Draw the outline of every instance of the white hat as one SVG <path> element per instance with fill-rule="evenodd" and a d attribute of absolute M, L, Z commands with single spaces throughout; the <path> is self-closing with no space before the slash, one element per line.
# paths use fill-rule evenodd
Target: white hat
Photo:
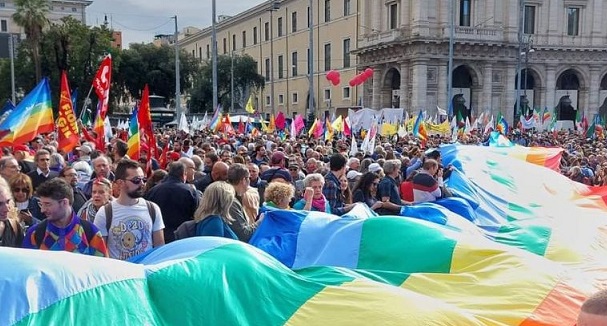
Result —
<path fill-rule="evenodd" d="M 90 146 L 86 145 L 81 145 L 83 146 L 76 147 L 76 150 L 81 151 L 88 155 L 89 154 L 93 151 L 92 150 Z"/>
<path fill-rule="evenodd" d="M 369 165 L 368 169 L 370 172 L 377 173 L 383 170 L 381 166 L 377 163 L 373 163 Z"/>
<path fill-rule="evenodd" d="M 355 170 L 349 170 L 346 175 L 347 179 L 352 180 L 362 175 L 363 174 Z"/>

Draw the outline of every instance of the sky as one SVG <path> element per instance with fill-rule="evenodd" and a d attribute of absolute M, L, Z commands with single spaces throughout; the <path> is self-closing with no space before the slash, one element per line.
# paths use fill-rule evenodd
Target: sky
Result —
<path fill-rule="evenodd" d="M 106 14 L 109 23 L 113 29 L 122 31 L 123 47 L 127 48 L 129 43 L 148 43 L 153 41 L 154 35 L 159 34 L 174 34 L 174 21 L 171 17 L 177 15 L 179 30 L 187 26 L 202 28 L 210 26 L 212 22 L 212 0 L 93 0 L 92 4 L 87 8 L 87 24 L 94 26 L 103 24 Z M 235 15 L 266 1 L 264 0 L 218 0 L 216 6 L 216 15 Z"/>

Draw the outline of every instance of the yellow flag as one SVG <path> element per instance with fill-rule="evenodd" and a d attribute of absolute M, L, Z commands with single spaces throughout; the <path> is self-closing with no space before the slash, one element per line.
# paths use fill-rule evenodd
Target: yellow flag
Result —
<path fill-rule="evenodd" d="M 267 132 L 268 130 L 268 128 L 263 117 L 262 116 L 260 120 L 261 126 L 261 131 L 263 132 Z"/>
<path fill-rule="evenodd" d="M 383 123 L 381 127 L 380 135 L 381 134 L 383 136 L 391 136 L 397 133 L 397 127 L 395 124 Z"/>
<path fill-rule="evenodd" d="M 335 119 L 331 125 L 331 127 L 335 130 L 333 131 L 342 132 L 344 131 L 344 128 L 343 119 L 341 115 Z"/>
<path fill-rule="evenodd" d="M 274 132 L 276 128 L 275 125 L 275 119 L 274 114 L 271 114 L 271 115 L 268 128 L 268 132 L 272 133 L 273 132 Z"/>
<path fill-rule="evenodd" d="M 246 104 L 245 109 L 248 113 L 254 113 L 253 100 L 253 95 L 250 95 L 250 96 Z"/>

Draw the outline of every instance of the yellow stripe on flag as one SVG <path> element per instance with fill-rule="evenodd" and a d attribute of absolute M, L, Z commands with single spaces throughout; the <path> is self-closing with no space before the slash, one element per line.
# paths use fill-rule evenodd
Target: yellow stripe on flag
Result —
<path fill-rule="evenodd" d="M 367 280 L 360 279 L 337 286 L 328 286 L 302 305 L 288 321 L 285 325 L 301 326 L 318 325 L 342 325 L 346 326 L 355 325 L 395 325 L 395 321 L 407 321 L 409 325 L 483 325 L 473 317 L 452 306 L 427 296 L 421 295 L 414 292 Z"/>
<path fill-rule="evenodd" d="M 545 259 L 527 252 L 519 251 L 514 251 L 510 248 L 486 239 L 474 239 L 466 237 L 461 239 L 454 248 L 450 274 L 413 274 L 402 284 L 403 288 L 407 289 L 442 300 L 462 309 L 475 316 L 487 326 L 496 325 L 518 325 L 528 318 L 543 301 L 550 292 L 559 282 L 556 276 L 563 267 L 558 264 L 546 264 Z"/>

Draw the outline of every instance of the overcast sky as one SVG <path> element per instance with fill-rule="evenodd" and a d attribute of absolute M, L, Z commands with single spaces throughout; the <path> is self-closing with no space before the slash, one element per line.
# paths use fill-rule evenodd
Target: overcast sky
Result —
<path fill-rule="evenodd" d="M 102 24 L 106 15 L 111 26 L 116 30 L 122 31 L 124 48 L 133 42 L 151 42 L 155 34 L 172 34 L 174 30 L 174 21 L 170 18 L 177 14 L 179 29 L 188 26 L 203 28 L 211 25 L 212 7 L 212 0 L 94 0 L 92 5 L 87 8 L 87 23 L 94 26 Z M 264 0 L 217 0 L 217 15 L 234 15 L 264 2 Z"/>

